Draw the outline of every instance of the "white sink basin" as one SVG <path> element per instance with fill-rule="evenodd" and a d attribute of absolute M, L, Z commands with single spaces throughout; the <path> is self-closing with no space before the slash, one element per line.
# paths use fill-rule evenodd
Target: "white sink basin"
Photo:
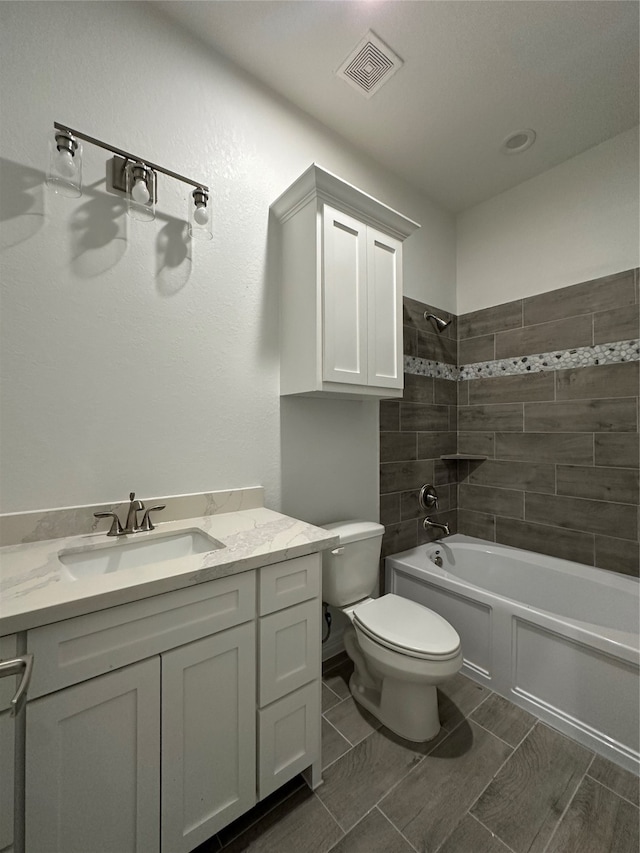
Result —
<path fill-rule="evenodd" d="M 197 530 L 187 530 L 174 533 L 132 534 L 124 541 L 116 541 L 98 548 L 76 548 L 59 552 L 58 557 L 74 579 L 83 578 L 152 565 L 167 561 L 205 553 L 225 547 L 222 543 Z"/>

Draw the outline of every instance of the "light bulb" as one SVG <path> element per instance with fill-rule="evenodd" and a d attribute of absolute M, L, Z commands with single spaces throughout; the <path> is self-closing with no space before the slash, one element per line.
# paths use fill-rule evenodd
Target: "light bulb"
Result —
<path fill-rule="evenodd" d="M 199 225 L 204 226 L 208 223 L 209 219 L 209 214 L 206 206 L 202 205 L 197 205 L 195 210 L 193 214 L 193 218 L 195 222 Z"/>
<path fill-rule="evenodd" d="M 147 205 L 150 199 L 150 194 L 147 186 L 145 182 L 142 178 L 137 178 L 131 192 L 133 199 L 140 204 Z"/>
<path fill-rule="evenodd" d="M 71 178 L 75 176 L 77 172 L 77 168 L 73 156 L 69 150 L 62 148 L 57 153 L 55 156 L 55 167 L 59 174 L 65 177 Z"/>

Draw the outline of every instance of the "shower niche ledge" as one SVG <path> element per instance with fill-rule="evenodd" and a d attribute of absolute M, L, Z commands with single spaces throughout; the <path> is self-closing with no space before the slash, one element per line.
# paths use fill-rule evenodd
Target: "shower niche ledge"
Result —
<path fill-rule="evenodd" d="M 280 224 L 281 288 L 281 395 L 326 396 L 360 399 L 401 397 L 403 388 L 402 325 L 402 243 L 419 225 L 366 193 L 314 164 L 271 205 L 272 213 Z"/>

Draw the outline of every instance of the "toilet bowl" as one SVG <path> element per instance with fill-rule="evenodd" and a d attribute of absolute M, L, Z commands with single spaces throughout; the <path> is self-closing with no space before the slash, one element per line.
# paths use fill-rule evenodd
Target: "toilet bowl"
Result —
<path fill-rule="evenodd" d="M 355 666 L 349 685 L 353 698 L 392 731 L 408 740 L 423 741 L 433 739 L 440 730 L 436 684 L 458 673 L 462 665 L 462 652 L 458 633 L 445 619 L 422 605 L 390 593 L 376 599 L 368 597 L 377 584 L 379 558 L 383 527 L 369 522 L 348 521 L 325 525 L 340 537 L 340 546 L 323 556 L 323 601 L 343 611 L 350 621 L 344 632 L 345 650 Z"/>

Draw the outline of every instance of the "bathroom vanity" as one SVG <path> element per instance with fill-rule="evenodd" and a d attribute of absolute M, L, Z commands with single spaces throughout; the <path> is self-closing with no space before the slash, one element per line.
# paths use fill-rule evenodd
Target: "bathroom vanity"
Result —
<path fill-rule="evenodd" d="M 4 647 L 33 653 L 34 665 L 26 709 L 25 818 L 27 853 L 84 853 L 94 849 L 172 853 L 187 853 L 301 771 L 313 788 L 320 783 L 320 680 L 321 676 L 320 551 L 337 543 L 331 533 L 261 508 L 166 523 L 153 532 L 125 538 L 180 537 L 180 531 L 200 531 L 223 546 L 210 552 L 73 580 L 65 579 L 63 562 L 59 580 L 23 595 L 4 599 L 0 625 Z M 0 549 L 3 579 L 20 577 L 20 565 L 41 577 L 56 570 L 53 560 L 82 546 L 82 554 L 119 548 L 118 540 L 105 546 L 105 534 L 74 537 Z M 7 850 L 12 850 L 5 818 L 0 836 Z"/>

